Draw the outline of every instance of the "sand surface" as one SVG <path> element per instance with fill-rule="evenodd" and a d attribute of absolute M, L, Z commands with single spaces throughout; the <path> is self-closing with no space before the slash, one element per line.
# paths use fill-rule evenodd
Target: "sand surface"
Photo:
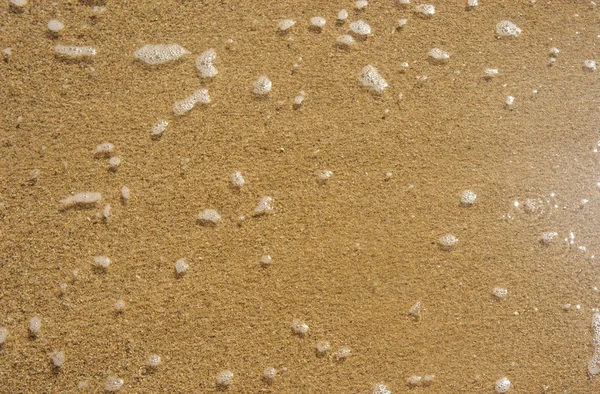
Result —
<path fill-rule="evenodd" d="M 600 393 L 600 379 L 589 379 L 587 365 L 594 352 L 591 321 L 600 303 L 600 209 L 598 167 L 600 72 L 585 72 L 585 59 L 599 59 L 599 8 L 586 1 L 480 1 L 481 5 L 467 11 L 464 0 L 436 1 L 436 14 L 427 20 L 392 1 L 373 1 L 359 13 L 350 1 L 30 1 L 21 11 L 0 3 L 0 47 L 12 49 L 0 62 L 0 323 L 11 332 L 0 350 L 0 393 L 101 393 L 110 374 L 124 379 L 122 393 L 211 393 L 219 390 L 214 379 L 223 369 L 234 372 L 230 393 L 372 393 L 374 384 L 384 382 L 393 393 L 494 393 L 494 381 L 506 376 L 512 383 L 511 393 Z M 174 62 L 151 67 L 133 59 L 134 50 L 151 43 L 177 43 L 193 53 Z M 347 51 L 334 44 L 357 18 L 369 22 L 374 34 Z M 208 88 L 213 103 L 174 117 L 172 105 L 202 87 Z M 373 94 L 357 81 L 361 68 L 373 64 L 390 86 L 380 95 Z M 89 60 L 66 60 L 53 53 L 57 43 L 95 46 L 98 54 Z M 195 58 L 208 48 L 216 48 L 218 76 L 203 81 L 195 67 Z M 93 206 L 62 209 L 59 200 L 80 191 L 101 191 L 102 201 Z M 93 156 L 96 145 L 111 141 L 123 163 L 111 172 L 106 159 Z M 517 39 L 496 39 L 495 25 L 507 18 L 523 29 Z M 264 73 L 274 85 L 266 98 L 252 95 L 252 82 Z M 223 218 L 214 228 L 196 222 L 199 211 L 214 207 Z M 263 196 L 274 197 L 274 212 L 255 218 L 254 209 Z M 427 53 L 437 46 L 452 56 L 443 64 L 430 63 Z M 433 385 L 409 388 L 407 378 L 435 374 Z M 160 118 L 170 122 L 161 139 L 153 141 L 149 132 Z M 450 251 L 440 250 L 438 239 L 449 232 L 460 240 Z M 43 321 L 40 336 L 30 339 L 27 326 L 34 315 Z M 460 206 L 460 195 L 467 188 L 479 196 L 472 207 Z M 289 325 L 297 318 L 310 326 L 306 336 L 294 335 Z M 46 23 L 55 17 L 66 25 L 57 37 L 49 34 Z M 241 171 L 247 183 L 238 191 L 229 184 L 232 172 Z M 298 22 L 287 34 L 277 33 L 277 23 L 287 17 Z M 308 28 L 312 16 L 323 16 L 328 22 L 320 33 Z M 105 272 L 92 266 L 96 255 L 110 256 L 111 264 Z M 54 370 L 48 353 L 63 350 L 65 365 Z M 175 275 L 175 261 L 184 257 L 191 268 L 181 278 Z M 316 357 L 315 344 L 326 339 L 332 348 L 324 357 Z M 161 355 L 162 363 L 155 371 L 145 365 L 149 354 Z M 267 366 L 279 370 L 271 386 L 261 379 Z M 505 287 L 510 293 L 503 302 L 492 297 L 493 287 Z M 552 245 L 539 243 L 543 232 L 559 233 Z M 418 300 L 424 308 L 418 320 L 407 313 Z M 344 346 L 352 350 L 345 362 L 336 360 L 335 353 Z M 293 100 L 301 89 L 307 93 L 302 107 L 294 109 Z M 124 184 L 131 189 L 131 199 L 123 204 L 119 192 Z M 349 9 L 348 22 L 335 23 L 338 10 Z M 499 68 L 499 76 L 484 80 L 484 68 Z M 106 203 L 113 207 L 108 222 L 99 217 Z M 548 65 L 552 46 L 561 49 L 553 66 Z M 321 170 L 333 171 L 330 180 L 318 182 Z M 522 207 L 528 198 L 537 208 L 528 214 Z M 113 308 L 119 298 L 127 305 L 121 314 Z M 269 267 L 260 266 L 263 254 L 273 257 Z M 394 29 L 401 17 L 409 20 L 402 30 Z M 516 97 L 511 109 L 503 104 L 509 95 Z M 104 14 L 93 14 L 93 6 L 106 6 Z"/>

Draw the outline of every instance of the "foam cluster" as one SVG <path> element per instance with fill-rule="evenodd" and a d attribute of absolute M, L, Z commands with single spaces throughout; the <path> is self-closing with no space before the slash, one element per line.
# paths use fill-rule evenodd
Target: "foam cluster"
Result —
<path fill-rule="evenodd" d="M 303 336 L 307 334 L 309 330 L 309 326 L 304 322 L 299 320 L 294 320 L 291 325 L 292 332 L 297 335 L 299 336 Z"/>
<path fill-rule="evenodd" d="M 208 91 L 205 87 L 196 91 L 191 95 L 182 100 L 176 101 L 173 106 L 173 110 L 174 114 L 180 116 L 185 114 L 191 110 L 197 104 L 209 104 L 211 101 Z"/>
<path fill-rule="evenodd" d="M 310 20 L 311 25 L 315 28 L 321 29 L 322 28 L 326 25 L 326 21 L 325 18 L 318 16 L 316 17 L 312 17 Z"/>
<path fill-rule="evenodd" d="M 55 351 L 50 354 L 50 358 L 55 368 L 61 368 L 65 361 L 65 357 L 64 352 L 60 351 Z"/>
<path fill-rule="evenodd" d="M 50 31 L 54 33 L 57 33 L 64 29 L 64 24 L 58 20 L 57 19 L 53 19 L 48 22 L 47 26 Z"/>
<path fill-rule="evenodd" d="M 36 338 L 34 337 L 38 337 L 41 332 L 42 323 L 40 318 L 36 316 L 35 316 L 30 319 L 29 324 L 29 328 L 28 326 L 30 336 Z"/>
<path fill-rule="evenodd" d="M 419 386 L 424 385 L 422 386 L 427 386 L 431 385 L 434 381 L 436 376 L 432 375 L 427 375 L 423 376 L 413 375 L 408 378 L 407 381 L 408 386 L 413 387 Z"/>
<path fill-rule="evenodd" d="M 242 174 L 240 171 L 236 171 L 231 175 L 230 180 L 233 187 L 239 188 L 243 187 L 245 183 L 245 179 L 244 179 Z"/>
<path fill-rule="evenodd" d="M 507 289 L 505 288 L 498 287 L 494 287 L 492 290 L 492 293 L 497 299 L 502 300 L 506 299 L 509 293 Z"/>
<path fill-rule="evenodd" d="M 338 36 L 336 40 L 339 45 L 344 47 L 348 47 L 352 46 L 355 42 L 355 40 L 352 36 L 347 34 L 348 35 L 344 35 Z"/>
<path fill-rule="evenodd" d="M 521 33 L 521 29 L 517 25 L 512 22 L 508 20 L 503 20 L 498 22 L 496 26 L 496 32 L 498 36 L 503 37 L 518 37 Z"/>
<path fill-rule="evenodd" d="M 470 190 L 464 190 L 461 195 L 460 201 L 461 205 L 468 206 L 470 206 L 474 204 L 477 198 L 477 194 L 474 191 Z"/>
<path fill-rule="evenodd" d="M 384 384 L 383 383 L 379 383 L 374 385 L 372 393 L 375 394 L 392 394 L 391 390 Z"/>
<path fill-rule="evenodd" d="M 74 46 L 58 44 L 54 47 L 56 54 L 72 58 L 88 57 L 95 56 L 97 52 L 95 48 L 90 46 Z"/>
<path fill-rule="evenodd" d="M 184 258 L 182 258 L 177 260 L 175 266 L 176 272 L 178 275 L 182 275 L 189 269 L 189 265 L 186 263 Z"/>
<path fill-rule="evenodd" d="M 330 350 L 331 346 L 329 342 L 325 340 L 322 340 L 317 343 L 315 347 L 317 354 L 321 356 L 325 354 L 326 352 Z"/>
<path fill-rule="evenodd" d="M 588 371 L 591 376 L 594 376 L 600 373 L 600 313 L 595 313 L 593 316 L 592 323 L 593 337 L 594 353 L 591 359 L 588 364 Z"/>
<path fill-rule="evenodd" d="M 558 234 L 557 232 L 549 231 L 550 232 L 545 232 L 541 234 L 541 237 L 540 242 L 545 245 L 549 245 L 553 243 L 558 236 Z"/>
<path fill-rule="evenodd" d="M 453 247 L 458 241 L 458 239 L 452 234 L 446 234 L 439 239 L 439 244 L 442 249 L 449 249 Z"/>
<path fill-rule="evenodd" d="M 208 225 L 216 225 L 221 219 L 221 217 L 219 213 L 214 209 L 206 209 L 200 213 L 198 217 L 199 220 L 201 224 Z"/>
<path fill-rule="evenodd" d="M 151 368 L 156 368 L 161 365 L 162 361 L 161 357 L 159 355 L 153 354 L 149 356 L 147 360 L 147 366 Z"/>
<path fill-rule="evenodd" d="M 420 319 L 422 311 L 422 306 L 420 301 L 418 301 L 410 308 L 409 313 L 409 315 L 415 319 L 418 320 Z"/>
<path fill-rule="evenodd" d="M 343 361 L 347 359 L 351 354 L 351 349 L 347 347 L 342 347 L 336 352 L 335 356 L 335 360 L 336 359 L 339 361 Z"/>
<path fill-rule="evenodd" d="M 157 139 L 161 137 L 163 133 L 166 129 L 169 123 L 167 120 L 160 120 L 152 126 L 151 137 Z"/>
<path fill-rule="evenodd" d="M 98 157 L 106 157 L 110 155 L 114 150 L 115 148 L 113 144 L 109 142 L 104 142 L 97 145 L 94 151 L 94 155 Z"/>
<path fill-rule="evenodd" d="M 587 59 L 586 61 L 585 59 L 583 66 L 585 70 L 590 71 L 596 71 L 597 67 L 597 63 L 596 60 L 591 59 Z"/>
<path fill-rule="evenodd" d="M 349 26 L 351 31 L 355 34 L 359 36 L 366 36 L 370 35 L 372 31 L 370 25 L 364 21 L 362 20 L 357 20 L 359 21 L 351 22 Z"/>
<path fill-rule="evenodd" d="M 500 394 L 504 394 L 508 392 L 509 391 L 511 386 L 511 382 L 505 377 L 502 378 L 496 381 L 495 385 L 495 389 L 496 393 Z"/>
<path fill-rule="evenodd" d="M 438 61 L 445 61 L 449 59 L 450 55 L 445 51 L 439 48 L 434 48 L 429 51 L 429 55 L 433 60 Z"/>
<path fill-rule="evenodd" d="M 104 385 L 105 391 L 111 392 L 115 392 L 120 390 L 124 384 L 124 380 L 116 376 L 112 375 L 108 376 L 106 380 Z"/>
<path fill-rule="evenodd" d="M 253 86 L 252 92 L 255 94 L 260 95 L 265 95 L 269 93 L 271 91 L 272 87 L 272 83 L 270 79 L 266 76 L 265 75 L 261 75 L 254 81 Z"/>
<path fill-rule="evenodd" d="M 278 24 L 278 29 L 281 31 L 286 31 L 295 25 L 296 23 L 294 20 L 290 19 L 283 19 L 285 20 L 281 20 Z"/>
<path fill-rule="evenodd" d="M 355 9 L 358 10 L 362 10 L 368 6 L 368 1 L 366 0 L 357 0 L 355 3 Z"/>
<path fill-rule="evenodd" d="M 9 330 L 4 327 L 0 327 L 0 346 L 4 344 L 9 334 Z"/>
<path fill-rule="evenodd" d="M 347 10 L 346 9 L 342 9 L 338 12 L 337 19 L 340 21 L 345 21 L 348 17 L 349 15 Z"/>
<path fill-rule="evenodd" d="M 382 93 L 388 86 L 387 82 L 380 75 L 375 67 L 371 65 L 368 65 L 364 67 L 359 75 L 359 79 L 360 83 L 371 90 L 376 93 Z"/>
<path fill-rule="evenodd" d="M 233 381 L 234 373 L 228 370 L 224 370 L 226 371 L 222 371 L 217 374 L 216 381 L 217 385 L 222 387 L 226 387 L 230 386 Z"/>
<path fill-rule="evenodd" d="M 93 259 L 94 265 L 101 268 L 106 269 L 108 268 L 111 262 L 110 258 L 106 256 L 95 256 Z"/>
<path fill-rule="evenodd" d="M 65 198 L 59 201 L 60 203 L 67 206 L 72 205 L 86 205 L 93 204 L 99 201 L 102 197 L 101 193 L 97 192 L 81 192 L 74 195 Z"/>
<path fill-rule="evenodd" d="M 273 197 L 269 196 L 262 197 L 255 209 L 255 214 L 257 215 L 261 215 L 269 213 L 273 211 L 274 207 L 274 201 Z"/>
<path fill-rule="evenodd" d="M 131 197 L 131 192 L 130 188 L 124 185 L 121 189 L 121 198 L 123 202 L 127 202 Z"/>
<path fill-rule="evenodd" d="M 272 382 L 277 374 L 277 370 L 275 368 L 271 367 L 268 367 L 264 369 L 263 374 L 263 379 L 267 382 Z"/>
<path fill-rule="evenodd" d="M 196 67 L 199 72 L 203 78 L 210 78 L 215 76 L 219 73 L 216 68 L 213 64 L 217 57 L 215 49 L 211 48 L 199 55 L 196 61 Z"/>
<path fill-rule="evenodd" d="M 147 64 L 154 65 L 162 64 L 179 59 L 182 55 L 190 54 L 190 52 L 178 44 L 148 44 L 136 50 L 133 54 L 135 58 Z"/>
<path fill-rule="evenodd" d="M 414 9 L 417 14 L 424 17 L 430 17 L 434 15 L 435 13 L 435 6 L 431 4 L 418 4 L 420 5 L 416 5 Z"/>

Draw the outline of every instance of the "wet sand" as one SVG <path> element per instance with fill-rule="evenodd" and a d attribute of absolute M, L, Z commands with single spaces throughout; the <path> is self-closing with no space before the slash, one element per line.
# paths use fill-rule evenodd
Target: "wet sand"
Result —
<path fill-rule="evenodd" d="M 598 8 L 585 1 L 488 1 L 468 11 L 464 1 L 437 1 L 435 16 L 427 20 L 392 2 L 372 2 L 359 13 L 350 1 L 241 2 L 185 1 L 108 1 L 103 15 L 92 14 L 93 1 L 30 2 L 20 14 L 0 4 L 0 47 L 13 49 L 0 63 L 0 323 L 11 332 L 0 350 L 0 393 L 103 393 L 106 376 L 115 375 L 125 380 L 121 393 L 201 393 L 217 391 L 215 376 L 224 369 L 234 372 L 231 393 L 372 393 L 374 383 L 384 382 L 393 393 L 494 393 L 494 381 L 506 376 L 512 383 L 511 393 L 581 393 L 600 392 L 600 382 L 589 378 L 586 367 L 594 351 L 591 324 L 594 308 L 599 308 L 600 204 L 597 178 L 600 71 L 584 72 L 583 61 L 599 58 Z M 134 51 L 147 43 L 178 43 L 193 53 L 175 62 L 152 68 L 132 58 Z M 369 22 L 374 34 L 347 51 L 336 47 L 335 40 L 357 18 Z M 172 104 L 202 87 L 208 87 L 213 102 L 182 117 L 172 116 Z M 358 74 L 365 65 L 373 64 L 390 85 L 381 95 L 374 95 L 358 83 Z M 62 210 L 59 201 L 74 192 L 101 191 L 104 201 L 90 208 Z M 96 46 L 98 54 L 89 60 L 64 60 L 53 53 L 56 43 Z M 194 66 L 195 57 L 212 46 L 218 54 L 218 76 L 202 80 Z M 108 140 L 123 160 L 116 173 L 108 170 L 107 160 L 93 157 L 94 147 Z M 508 18 L 524 30 L 517 39 L 496 39 L 495 25 Z M 199 225 L 195 217 L 205 208 L 216 208 L 223 218 L 214 228 Z M 251 84 L 261 73 L 274 82 L 267 98 L 254 97 Z M 275 208 L 271 215 L 252 217 L 262 196 L 274 196 Z M 432 64 L 426 55 L 432 47 L 441 47 L 452 55 L 446 64 Z M 409 376 L 435 374 L 432 386 L 408 388 Z M 171 122 L 160 140 L 150 139 L 151 128 L 161 118 Z M 30 340 L 27 322 L 35 315 L 42 319 L 41 335 Z M 67 358 L 60 371 L 54 371 L 48 353 L 61 349 Z M 66 24 L 58 38 L 49 36 L 46 23 L 54 17 Z M 450 251 L 441 250 L 436 242 L 449 232 L 460 240 Z M 91 266 L 95 255 L 108 255 L 113 262 L 104 273 Z M 289 325 L 298 318 L 311 328 L 305 337 L 294 336 Z M 460 194 L 469 188 L 479 196 L 472 207 L 459 206 Z M 230 175 L 239 169 L 247 182 L 240 191 L 230 187 Z M 529 214 L 512 202 L 539 199 L 539 210 Z M 320 34 L 308 28 L 312 16 L 324 16 L 328 23 Z M 288 17 L 298 22 L 287 34 L 277 33 L 277 22 Z M 324 339 L 333 347 L 324 358 L 315 357 L 315 344 Z M 271 386 L 260 380 L 267 366 L 280 371 Z M 175 261 L 184 257 L 191 268 L 181 277 L 175 276 Z M 332 355 L 344 345 L 353 350 L 347 360 L 338 363 Z M 149 354 L 160 354 L 163 363 L 153 371 L 145 366 Z M 407 313 L 416 300 L 425 308 L 418 322 Z M 555 230 L 561 240 L 542 246 L 540 235 Z M 510 290 L 507 299 L 499 302 L 491 294 L 496 285 Z M 334 22 L 338 11 L 346 7 L 351 17 L 342 25 Z M 97 217 L 107 201 L 113 209 L 107 223 Z M 293 109 L 293 99 L 303 89 L 307 95 L 301 108 Z M 499 68 L 500 75 L 485 81 L 484 68 Z M 325 185 L 317 180 L 319 170 L 334 172 Z M 132 190 L 126 205 L 119 200 L 123 184 Z M 551 47 L 560 48 L 555 64 L 547 66 Z M 113 306 L 121 298 L 127 309 L 118 315 Z M 409 18 L 404 29 L 393 31 L 399 18 Z M 268 268 L 259 263 L 265 253 L 274 259 Z M 503 105 L 508 94 L 516 98 L 511 109 Z M 571 232 L 576 236 L 572 246 L 561 241 Z M 31 170 L 41 170 L 36 182 L 29 181 Z M 568 302 L 582 311 L 563 310 Z"/>

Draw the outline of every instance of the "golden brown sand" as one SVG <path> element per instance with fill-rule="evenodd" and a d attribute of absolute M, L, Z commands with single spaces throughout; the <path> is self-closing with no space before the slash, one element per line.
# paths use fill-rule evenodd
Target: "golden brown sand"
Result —
<path fill-rule="evenodd" d="M 30 1 L 21 13 L 0 4 L 0 47 L 13 49 L 0 63 L 0 326 L 11 331 L 0 351 L 0 393 L 103 393 L 106 377 L 114 374 L 125 381 L 121 393 L 203 393 L 216 391 L 216 374 L 227 369 L 234 373 L 231 393 L 372 393 L 374 383 L 383 382 L 395 393 L 493 393 L 495 380 L 508 376 L 514 393 L 584 393 L 600 393 L 600 381 L 588 379 L 587 364 L 592 355 L 592 308 L 599 307 L 599 245 L 600 211 L 595 145 L 599 141 L 599 74 L 582 70 L 584 60 L 598 58 L 598 8 L 585 1 L 481 1 L 482 5 L 466 11 L 464 0 L 434 2 L 437 13 L 427 20 L 390 1 L 372 1 L 363 12 L 354 11 L 352 1 L 70 1 Z M 175 62 L 152 68 L 132 59 L 132 52 L 147 43 L 178 43 L 193 53 Z M 369 22 L 374 34 L 350 50 L 339 49 L 334 42 L 357 18 Z M 175 119 L 171 105 L 201 87 L 208 87 L 213 103 Z M 375 96 L 358 83 L 358 72 L 372 63 L 390 85 L 381 96 Z M 52 51 L 56 43 L 96 46 L 98 54 L 90 60 L 66 61 Z M 58 201 L 74 192 L 101 191 L 104 201 L 92 207 L 62 210 Z M 194 57 L 212 46 L 218 52 L 218 76 L 210 80 L 199 79 Z M 113 143 L 123 163 L 114 174 L 104 159 L 92 157 L 95 146 L 106 141 Z M 509 18 L 524 30 L 518 39 L 496 39 L 495 24 Z M 269 98 L 252 97 L 252 82 L 263 73 L 274 82 Z M 215 228 L 200 226 L 195 217 L 205 208 L 217 208 L 223 219 Z M 260 198 L 269 195 L 275 197 L 275 212 L 262 218 L 251 216 Z M 435 46 L 450 52 L 450 61 L 441 65 L 429 63 L 426 53 Z M 406 382 L 411 375 L 436 375 L 432 386 L 410 389 Z M 160 141 L 150 139 L 151 126 L 163 117 L 171 122 Z M 460 241 L 451 251 L 441 251 L 436 242 L 445 233 L 455 234 Z M 540 197 L 541 209 L 529 215 L 512 203 Z M 311 329 L 304 338 L 293 335 L 289 325 L 295 318 L 306 322 Z M 44 324 L 37 340 L 28 338 L 28 321 L 38 315 Z M 239 192 L 230 187 L 229 177 L 236 169 L 242 171 L 247 183 Z M 479 195 L 473 208 L 458 205 L 464 189 L 472 189 Z M 95 255 L 108 255 L 113 262 L 105 273 L 91 267 Z M 66 25 L 58 37 L 49 36 L 46 23 L 56 17 Z M 327 24 L 321 33 L 307 29 L 311 16 L 325 16 Z M 543 231 L 558 231 L 560 240 L 546 247 L 538 242 Z M 65 364 L 55 372 L 48 353 L 64 350 Z M 286 35 L 276 32 L 277 23 L 287 17 L 298 22 Z M 324 339 L 333 345 L 326 357 L 315 357 L 315 344 Z M 191 267 L 183 277 L 175 277 L 175 261 L 183 256 Z M 260 380 L 267 366 L 280 371 L 271 386 Z M 145 366 L 149 354 L 160 354 L 163 363 L 153 372 Z M 416 300 L 426 309 L 418 322 L 407 315 Z M 332 354 L 345 345 L 353 351 L 346 361 L 337 363 Z M 501 303 L 490 294 L 495 286 L 508 288 L 509 296 Z M 113 208 L 108 224 L 97 218 L 107 201 Z M 292 100 L 303 89 L 307 95 L 302 108 L 294 110 Z M 491 67 L 501 71 L 491 82 L 483 79 L 483 69 Z M 119 200 L 122 185 L 130 187 L 132 196 L 126 205 Z M 347 23 L 335 24 L 340 8 L 350 10 Z M 560 48 L 555 65 L 548 66 L 550 47 Z M 319 170 L 334 172 L 325 185 L 317 180 Z M 126 310 L 118 315 L 113 308 L 118 298 L 126 302 Z M 267 253 L 274 259 L 269 267 L 261 267 L 259 258 Z M 410 19 L 403 31 L 392 31 L 402 17 Z M 570 247 L 560 241 L 573 231 L 576 243 Z M 106 5 L 106 13 L 94 17 L 93 5 Z M 503 106 L 507 95 L 516 97 L 512 110 Z M 41 170 L 36 182 L 29 181 L 31 170 Z M 402 61 L 411 63 L 402 74 Z M 60 283 L 69 285 L 61 296 Z"/>

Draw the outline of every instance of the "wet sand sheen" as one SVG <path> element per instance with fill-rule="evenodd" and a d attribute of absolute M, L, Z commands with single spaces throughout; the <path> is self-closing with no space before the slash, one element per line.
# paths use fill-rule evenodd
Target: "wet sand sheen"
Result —
<path fill-rule="evenodd" d="M 370 3 L 358 12 L 353 2 L 200 3 L 176 0 L 159 2 L 28 2 L 22 9 L 0 4 L 4 58 L 0 65 L 0 97 L 4 98 L 0 142 L 0 325 L 9 331 L 0 350 L 0 392 L 103 392 L 107 383 L 123 392 L 341 392 L 491 393 L 508 378 L 511 393 L 592 393 L 600 390 L 598 379 L 589 378 L 588 365 L 596 350 L 592 320 L 599 303 L 598 267 L 600 214 L 596 171 L 598 156 L 598 73 L 587 60 L 598 59 L 598 9 L 589 2 L 484 2 L 469 8 L 466 1 L 434 2 L 435 14 L 427 16 L 397 2 Z M 177 43 L 180 56 L 162 64 L 148 65 L 133 56 L 144 45 Z M 57 45 L 93 47 L 94 55 L 71 59 L 54 52 Z M 209 92 L 181 116 L 174 114 L 174 105 L 200 90 Z M 520 29 L 519 37 L 497 38 L 497 24 L 507 19 Z M 351 30 L 350 24 L 363 19 L 371 31 L 366 38 Z M 278 30 L 286 18 L 296 22 L 284 32 Z"/>

